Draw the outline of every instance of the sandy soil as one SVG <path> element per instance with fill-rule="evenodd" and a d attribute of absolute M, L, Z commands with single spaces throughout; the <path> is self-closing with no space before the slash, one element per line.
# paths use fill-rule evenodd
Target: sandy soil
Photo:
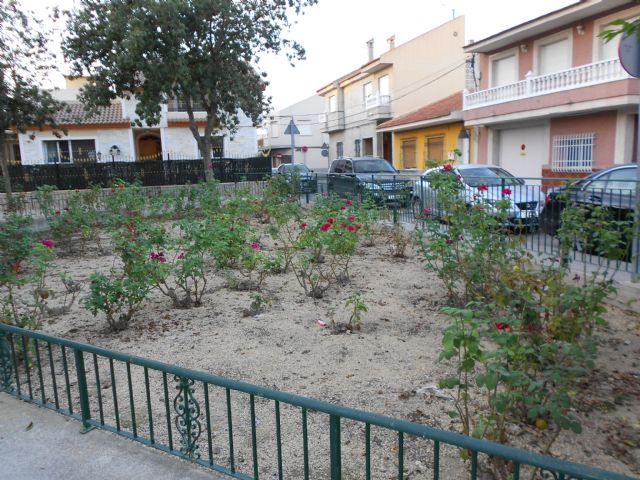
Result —
<path fill-rule="evenodd" d="M 251 302 L 251 293 L 228 290 L 222 277 L 212 272 L 202 307 L 185 310 L 172 309 L 170 300 L 154 291 L 145 308 L 124 332 L 110 332 L 103 317 L 93 317 L 77 303 L 67 315 L 46 319 L 45 332 L 127 353 L 322 400 L 454 431 L 458 426 L 446 414 L 453 402 L 429 387 L 453 370 L 451 365 L 438 362 L 440 343 L 447 319 L 439 312 L 444 303 L 443 288 L 436 276 L 423 268 L 413 251 L 404 259 L 392 258 L 381 241 L 375 247 L 360 246 L 352 264 L 350 284 L 330 290 L 321 300 L 307 298 L 291 273 L 268 277 L 260 293 L 273 301 L 269 309 L 255 317 L 242 315 Z M 638 315 L 613 309 L 606 314 L 610 325 L 600 331 L 600 354 L 597 369 L 579 393 L 585 409 L 582 435 L 563 433 L 553 447 L 553 455 L 631 475 L 640 475 L 640 332 Z M 272 478 L 275 473 L 274 403 L 256 399 L 257 431 L 261 477 Z M 299 410 L 281 406 L 285 478 L 302 478 L 302 460 Z M 236 468 L 252 474 L 251 439 L 247 395 L 233 395 Z M 326 478 L 329 451 L 327 416 L 309 412 L 311 478 Z M 397 438 L 373 427 L 371 435 L 374 479 L 397 477 Z M 224 389 L 209 387 L 213 444 L 211 450 L 215 462 L 229 464 Z M 347 420 L 343 424 L 343 478 L 362 478 L 364 428 Z M 57 259 L 53 272 L 65 272 L 71 277 L 84 283 L 93 270 L 108 271 L 115 259 L 85 251 L 85 255 Z M 433 444 L 419 439 L 405 438 L 405 478 L 431 478 Z M 318 322 L 347 322 L 349 314 L 344 303 L 354 290 L 362 293 L 369 309 L 360 332 L 336 334 Z M 166 439 L 167 428 L 159 418 L 163 414 L 165 395 L 161 376 L 150 371 L 150 393 L 156 438 Z M 147 435 L 149 419 L 142 370 L 134 366 L 132 375 L 136 384 L 134 408 L 140 435 Z M 442 478 L 462 478 L 466 468 L 455 448 L 443 448 Z M 126 370 L 116 366 L 122 429 L 131 429 L 131 409 L 126 390 Z M 526 426 L 514 429 L 514 444 L 539 452 L 544 442 L 541 431 Z M 110 411 L 112 386 L 107 363 L 97 362 L 105 412 Z M 56 306 L 63 288 L 60 282 L 52 272 L 48 284 L 58 293 L 49 303 Z M 93 397 L 96 393 L 94 364 L 87 362 Z M 196 385 L 196 397 L 203 398 L 202 385 Z M 199 449 L 207 458 L 207 446 L 204 440 Z M 169 388 L 174 392 L 174 382 L 171 378 Z"/>

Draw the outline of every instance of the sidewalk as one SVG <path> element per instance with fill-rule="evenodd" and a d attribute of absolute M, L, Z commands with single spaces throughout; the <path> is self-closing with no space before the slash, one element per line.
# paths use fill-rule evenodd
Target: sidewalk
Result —
<path fill-rule="evenodd" d="M 192 480 L 221 480 L 230 478 L 205 469 L 154 449 L 107 432 L 95 429 L 86 434 L 80 434 L 81 422 L 17 399 L 0 392 L 0 477 L 18 480 L 121 480 L 125 479 L 154 480 L 173 480 L 177 478 Z"/>

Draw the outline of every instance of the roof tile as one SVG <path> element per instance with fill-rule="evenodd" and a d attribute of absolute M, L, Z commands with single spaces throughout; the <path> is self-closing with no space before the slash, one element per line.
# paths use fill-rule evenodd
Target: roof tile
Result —
<path fill-rule="evenodd" d="M 401 116 L 397 117 L 378 125 L 377 129 L 393 127 L 417 122 L 429 120 L 447 116 L 454 112 L 462 109 L 462 90 L 450 96 L 433 103 L 427 105 Z"/>

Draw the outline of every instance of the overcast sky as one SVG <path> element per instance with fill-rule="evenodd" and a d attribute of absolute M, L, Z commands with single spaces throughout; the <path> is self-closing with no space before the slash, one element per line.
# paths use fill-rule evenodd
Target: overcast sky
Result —
<path fill-rule="evenodd" d="M 283 56 L 279 57 L 270 56 L 261 60 L 260 67 L 267 72 L 270 83 L 268 94 L 272 96 L 274 109 L 280 109 L 314 94 L 319 88 L 365 63 L 367 59 L 366 41 L 373 38 L 375 42 L 375 55 L 379 54 L 387 48 L 386 38 L 395 34 L 397 46 L 451 19 L 455 15 L 464 15 L 466 23 L 466 41 L 479 40 L 510 27 L 575 2 L 575 0 L 388 0 L 319 0 L 318 4 L 307 9 L 288 35 L 302 44 L 306 50 L 306 59 L 291 67 Z M 75 0 L 22 0 L 23 4 L 36 11 L 55 5 L 68 8 L 73 6 Z M 58 79 L 55 83 L 62 87 L 62 80 Z"/>

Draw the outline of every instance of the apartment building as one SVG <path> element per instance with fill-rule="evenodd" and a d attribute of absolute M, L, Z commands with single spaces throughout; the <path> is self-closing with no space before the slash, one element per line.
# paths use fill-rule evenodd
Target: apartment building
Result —
<path fill-rule="evenodd" d="M 632 19 L 640 17 L 640 7 L 636 2 L 625 0 L 583 0 L 468 45 L 463 50 L 468 54 L 474 55 L 480 79 L 478 90 L 464 93 L 463 113 L 465 124 L 477 133 L 477 161 L 500 165 L 517 175 L 528 177 L 553 176 L 581 176 L 612 165 L 636 161 L 635 150 L 640 94 L 640 82 L 625 72 L 618 58 L 618 41 L 606 43 L 600 35 L 616 19 Z"/>
<path fill-rule="evenodd" d="M 387 40 L 387 50 L 375 57 L 373 41 L 367 42 L 368 60 L 365 64 L 319 89 L 317 93 L 324 98 L 324 114 L 320 116 L 321 130 L 329 135 L 330 157 L 376 155 L 394 162 L 393 135 L 391 131 L 378 131 L 377 126 L 390 119 L 410 113 L 420 107 L 447 97 L 465 87 L 464 17 L 460 16 L 397 47 L 393 36 Z"/>
<path fill-rule="evenodd" d="M 283 163 L 302 163 L 311 169 L 322 171 L 328 169 L 328 157 L 322 156 L 323 145 L 328 144 L 329 134 L 321 132 L 321 127 L 318 121 L 318 113 L 324 110 L 324 99 L 318 95 L 314 95 L 280 110 L 271 112 L 265 117 L 264 130 L 259 141 L 262 153 L 271 157 L 273 168 Z M 293 136 L 293 160 L 292 157 L 292 138 L 290 134 L 285 134 L 292 119 L 299 133 Z"/>

